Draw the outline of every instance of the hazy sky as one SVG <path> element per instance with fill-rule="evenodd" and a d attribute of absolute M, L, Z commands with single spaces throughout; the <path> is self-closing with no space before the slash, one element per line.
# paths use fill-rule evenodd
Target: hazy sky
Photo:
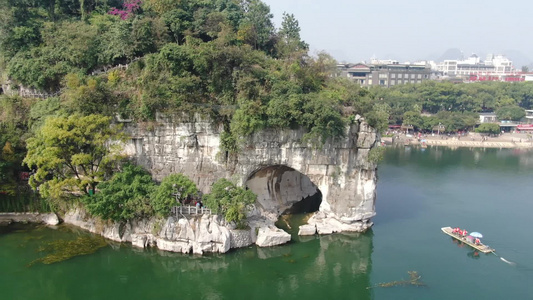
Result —
<path fill-rule="evenodd" d="M 276 27 L 280 26 L 283 12 L 293 13 L 299 21 L 302 39 L 310 44 L 312 53 L 323 49 L 340 61 L 355 62 L 367 60 L 374 55 L 381 60 L 390 58 L 402 60 L 437 59 L 449 48 L 458 48 L 467 56 L 475 52 L 483 57 L 488 53 L 507 54 L 511 60 L 511 50 L 517 50 L 529 58 L 533 58 L 533 0 L 406 0 L 402 1 L 390 0 L 262 0 L 269 6 L 273 14 Z"/>

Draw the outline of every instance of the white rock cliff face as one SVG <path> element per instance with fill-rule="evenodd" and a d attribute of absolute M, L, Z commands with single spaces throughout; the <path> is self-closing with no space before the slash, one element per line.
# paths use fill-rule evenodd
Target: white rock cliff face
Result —
<path fill-rule="evenodd" d="M 171 217 L 165 220 L 152 219 L 123 223 L 111 222 L 103 223 L 88 217 L 82 210 L 74 210 L 65 215 L 64 222 L 76 225 L 115 241 L 129 242 L 138 247 L 154 246 L 163 250 L 186 253 L 226 252 L 231 248 L 245 247 L 255 242 L 261 248 L 290 242 L 290 234 L 272 226 L 281 213 L 299 201 L 320 191 L 322 200 L 319 210 L 300 231 L 302 235 L 323 234 L 345 231 L 363 231 L 372 225 L 370 218 L 374 216 L 374 206 L 376 182 L 376 165 L 368 160 L 369 150 L 375 146 L 378 138 L 374 129 L 368 126 L 362 118 L 357 117 L 355 123 L 347 128 L 343 138 L 327 142 L 321 149 L 302 143 L 305 130 L 265 130 L 247 138 L 242 148 L 236 156 L 229 156 L 220 147 L 220 137 L 222 126 L 200 116 L 168 117 L 158 114 L 155 127 L 148 129 L 138 124 L 130 124 L 125 128 L 132 138 L 125 148 L 125 152 L 150 171 L 159 180 L 172 173 L 182 173 L 194 181 L 202 192 L 208 193 L 212 184 L 220 178 L 237 178 L 239 184 L 248 188 L 258 195 L 257 205 L 248 212 L 250 230 L 234 230 L 221 217 L 208 215 L 183 218 Z"/>
<path fill-rule="evenodd" d="M 162 250 L 176 252 L 202 254 L 206 252 L 226 253 L 231 248 L 245 247 L 253 244 L 251 229 L 247 230 L 230 230 L 228 226 L 220 216 L 214 215 L 193 216 L 188 218 L 180 218 L 170 217 L 165 220 L 155 218 L 130 221 L 125 223 L 115 222 L 103 222 L 91 217 L 82 209 L 74 209 L 65 214 L 64 221 L 105 237 L 114 241 L 123 242 L 131 242 L 134 246 L 143 248 L 148 247 L 156 247 Z"/>
<path fill-rule="evenodd" d="M 272 221 L 263 224 L 268 226 L 286 209 L 296 202 L 319 190 L 323 196 L 319 213 L 309 221 L 315 226 L 318 233 L 327 233 L 343 231 L 363 231 L 371 226 L 370 218 L 375 215 L 374 207 L 376 184 L 376 164 L 368 160 L 368 153 L 377 143 L 379 136 L 361 117 L 357 116 L 354 124 L 347 127 L 343 138 L 336 140 L 328 140 L 322 148 L 318 149 L 302 142 L 305 130 L 264 130 L 246 138 L 243 145 L 236 156 L 231 157 L 221 149 L 220 136 L 223 130 L 222 125 L 197 115 L 191 116 L 166 116 L 159 113 L 156 118 L 156 126 L 147 129 L 138 124 L 130 124 L 125 128 L 132 136 L 131 142 L 126 146 L 126 153 L 133 157 L 137 162 L 151 171 L 155 178 L 159 180 L 172 173 L 183 173 L 194 181 L 203 193 L 208 193 L 213 182 L 221 178 L 237 178 L 241 186 L 246 186 L 258 195 L 258 204 L 248 215 L 253 219 L 261 218 Z"/>
<path fill-rule="evenodd" d="M 149 129 L 139 124 L 130 124 L 125 127 L 133 139 L 125 146 L 125 152 L 150 171 L 157 181 L 172 173 L 182 173 L 194 181 L 202 192 L 208 193 L 212 184 L 220 178 L 236 178 L 241 186 L 245 186 L 258 195 L 258 200 L 253 208 L 247 213 L 250 230 L 235 230 L 225 222 L 221 216 L 206 215 L 184 218 L 171 217 L 165 220 L 152 219 L 132 221 L 125 223 L 97 221 L 89 217 L 80 209 L 68 212 L 64 217 L 64 221 L 118 242 L 129 242 L 138 247 L 154 246 L 163 250 L 186 253 L 226 252 L 231 248 L 245 247 L 255 242 L 260 248 L 287 243 L 291 238 L 289 234 L 273 226 L 280 214 L 302 199 L 320 192 L 323 198 L 318 211 L 300 230 L 301 235 L 326 234 L 345 231 L 362 232 L 372 225 L 370 218 L 375 215 L 374 208 L 376 184 L 376 164 L 368 160 L 369 151 L 376 145 L 378 135 L 361 117 L 356 117 L 355 123 L 347 127 L 343 138 L 327 141 L 320 150 L 302 142 L 305 130 L 264 130 L 246 138 L 242 147 L 236 155 L 230 156 L 220 148 L 220 136 L 223 130 L 221 125 L 198 116 L 168 117 L 157 114 L 156 125 Z M 56 222 L 52 215 L 47 222 Z"/>
<path fill-rule="evenodd" d="M 169 174 L 182 173 L 194 181 L 202 192 L 208 193 L 212 184 L 220 178 L 236 178 L 241 186 L 245 186 L 258 195 L 258 201 L 248 213 L 250 230 L 235 230 L 219 216 L 170 217 L 166 220 L 150 219 L 124 223 L 110 222 L 103 223 L 89 217 L 81 210 L 73 210 L 65 215 L 64 222 L 76 225 L 115 241 L 129 242 L 138 247 L 154 246 L 163 250 L 186 253 L 226 252 L 231 248 L 245 247 L 254 243 L 262 248 L 290 242 L 290 235 L 272 224 L 287 209 L 304 198 L 320 192 L 322 197 L 319 211 L 300 230 L 301 235 L 326 234 L 345 231 L 362 232 L 372 225 L 370 218 L 375 215 L 374 208 L 376 181 L 376 165 L 368 160 L 369 150 L 375 146 L 378 138 L 375 131 L 360 117 L 356 117 L 356 122 L 347 128 L 343 138 L 327 142 L 321 149 L 302 143 L 305 130 L 265 130 L 248 137 L 237 156 L 228 156 L 220 147 L 220 137 L 222 126 L 200 116 L 168 117 L 158 114 L 155 125 L 150 130 L 138 124 L 128 124 L 125 130 L 131 134 L 131 142 L 126 145 L 125 152 L 150 171 L 156 179 L 160 180 Z"/>

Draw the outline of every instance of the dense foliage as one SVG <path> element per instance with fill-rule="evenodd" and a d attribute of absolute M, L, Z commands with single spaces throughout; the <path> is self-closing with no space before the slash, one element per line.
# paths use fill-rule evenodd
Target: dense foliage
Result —
<path fill-rule="evenodd" d="M 234 222 L 239 228 L 244 226 L 243 222 L 246 217 L 246 209 L 256 201 L 257 196 L 252 191 L 238 187 L 233 183 L 226 179 L 220 179 L 213 184 L 211 193 L 204 195 L 203 201 L 206 206 L 214 211 L 214 212 L 222 214 L 228 222 Z"/>
<path fill-rule="evenodd" d="M 82 0 L 44 1 L 0 0 L 0 82 L 12 89 L 29 88 L 36 92 L 46 92 L 53 97 L 30 99 L 0 95 L 0 200 L 16 196 L 22 183 L 16 177 L 22 171 L 35 171 L 30 182 L 35 187 L 40 186 L 40 194 L 53 201 L 85 195 L 99 216 L 117 220 L 152 213 L 165 216 L 175 203 L 174 184 L 182 188 L 181 197 L 196 193 L 195 185 L 180 174 L 169 178 L 151 192 L 151 202 L 142 197 L 131 200 L 110 197 L 107 204 L 99 194 L 123 191 L 105 185 L 118 166 L 118 158 L 110 149 L 110 140 L 122 139 L 110 122 L 115 116 L 140 122 L 153 122 L 158 112 L 179 115 L 197 113 L 210 116 L 224 128 L 221 138 L 222 158 L 229 159 L 242 145 L 242 138 L 264 128 L 306 128 L 305 141 L 319 147 L 330 139 L 342 137 L 345 127 L 361 115 L 375 128 L 383 132 L 389 124 L 409 124 L 420 130 L 430 130 L 439 124 L 451 132 L 476 125 L 478 111 L 497 111 L 499 116 L 513 120 L 520 117 L 520 108 L 531 108 L 533 104 L 533 84 L 459 84 L 428 82 L 418 85 L 397 86 L 390 89 L 365 89 L 337 75 L 336 60 L 324 53 L 308 55 L 308 45 L 300 38 L 300 27 L 294 15 L 284 13 L 281 28 L 275 29 L 269 7 L 259 0 L 127 0 L 86 1 Z M 250 192 L 234 187 L 230 182 L 219 182 L 207 199 L 211 206 L 225 214 L 227 221 L 241 223 L 246 205 L 256 198 Z M 135 172 L 129 169 L 127 176 L 136 177 Z M 96 198 L 87 196 L 96 189 Z M 110 210 L 119 207 L 115 214 Z"/>
<path fill-rule="evenodd" d="M 88 210 L 91 214 L 107 220 L 121 221 L 125 221 L 136 218 L 149 217 L 155 215 L 162 217 L 166 217 L 170 214 L 172 206 L 177 206 L 180 204 L 176 200 L 176 192 L 179 192 L 180 199 L 185 199 L 190 196 L 196 195 L 198 191 L 196 185 L 188 178 L 181 174 L 172 174 L 162 180 L 160 185 L 156 184 L 149 173 L 141 167 L 129 164 L 126 164 L 121 170 L 113 175 L 111 179 L 99 184 L 95 195 L 85 195 L 82 200 Z"/>
<path fill-rule="evenodd" d="M 172 207 L 180 205 L 181 201 L 188 198 L 188 197 L 197 195 L 198 190 L 195 184 L 187 177 L 182 174 L 171 174 L 164 179 L 151 195 L 151 204 L 156 214 L 164 217 L 168 216 Z"/>
<path fill-rule="evenodd" d="M 51 117 L 47 119 L 35 136 L 27 140 L 28 153 L 23 162 L 31 168 L 36 168 L 36 172 L 30 177 L 30 185 L 35 188 L 39 187 L 41 196 L 54 200 L 59 200 L 72 193 L 88 194 L 95 189 L 97 184 L 110 175 L 116 162 L 121 158 L 114 146 L 109 144 L 110 140 L 120 141 L 122 137 L 120 129 L 110 124 L 110 118 L 97 115 L 82 116 L 75 114 L 68 117 Z"/>
<path fill-rule="evenodd" d="M 153 0 L 142 2 L 137 0 L 93 2 L 79 1 L 35 3 L 30 2 L 1 0 L 0 4 L 7 17 L 0 19 L 0 70 L 15 83 L 47 91 L 62 90 L 61 102 L 67 111 L 88 114 L 112 115 L 117 109 L 125 117 L 132 117 L 139 121 L 152 120 L 157 112 L 197 111 L 209 114 L 225 123 L 229 140 L 233 141 L 226 150 L 235 151 L 241 137 L 265 127 L 280 127 L 303 126 L 309 129 L 308 141 L 320 141 L 341 136 L 350 116 L 356 113 L 365 114 L 372 111 L 368 93 L 357 86 L 334 76 L 336 62 L 325 53 L 313 58 L 307 55 L 308 46 L 300 37 L 300 28 L 295 16 L 284 13 L 281 29 L 275 30 L 269 7 L 258 0 L 173 0 L 169 1 Z M 128 70 L 121 69 L 101 74 L 102 69 L 129 62 Z M 379 113 L 370 118 L 375 126 L 387 119 Z"/>
<path fill-rule="evenodd" d="M 156 186 L 152 179 L 151 175 L 141 167 L 127 164 L 123 168 L 121 172 L 115 173 L 111 179 L 98 185 L 99 192 L 92 196 L 88 195 L 83 197 L 83 201 L 86 205 L 87 210 L 93 215 L 106 219 L 117 221 L 126 221 L 132 219 L 153 215 L 154 210 L 150 203 L 150 196 L 156 188 Z"/>
<path fill-rule="evenodd" d="M 25 154 L 23 138 L 27 129 L 27 112 L 29 109 L 29 103 L 20 98 L 16 98 L 0 97 L 0 198 L 4 195 L 14 196 L 16 193 L 16 174 L 21 171 L 21 163 Z"/>
<path fill-rule="evenodd" d="M 429 131 L 440 123 L 450 132 L 471 128 L 477 124 L 479 112 L 490 112 L 495 111 L 501 120 L 520 120 L 525 114 L 524 109 L 533 109 L 533 84 L 529 82 L 516 83 L 493 82 L 458 84 L 447 82 L 426 81 L 420 84 L 398 85 L 388 89 L 382 88 L 373 88 L 372 91 L 378 104 L 383 106 L 390 115 L 389 124 L 398 124 L 413 125 L 416 129 Z"/>
<path fill-rule="evenodd" d="M 29 126 L 31 124 L 30 109 L 35 104 L 35 100 L 12 97 L 0 96 L 0 211 L 48 211 L 49 209 L 45 202 L 39 201 L 27 186 L 27 180 L 21 176 L 22 172 L 29 171 L 21 164 L 26 153 L 25 140 L 28 136 Z"/>
<path fill-rule="evenodd" d="M 506 106 L 499 108 L 496 112 L 497 115 L 500 120 L 507 120 L 518 121 L 522 119 L 525 115 L 525 113 L 524 109 L 516 105 L 509 105 L 511 106 Z"/>
<path fill-rule="evenodd" d="M 479 133 L 492 134 L 499 134 L 500 132 L 500 127 L 498 124 L 492 123 L 483 123 L 478 126 L 475 131 Z"/>

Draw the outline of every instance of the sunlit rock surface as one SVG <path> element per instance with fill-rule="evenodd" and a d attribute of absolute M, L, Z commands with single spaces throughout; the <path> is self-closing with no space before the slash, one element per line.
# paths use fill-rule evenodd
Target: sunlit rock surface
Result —
<path fill-rule="evenodd" d="M 41 223 L 52 226 L 60 224 L 60 220 L 55 213 L 0 213 L 0 225 L 8 225 L 11 223 Z"/>
<path fill-rule="evenodd" d="M 319 210 L 322 214 L 314 222 L 319 233 L 346 231 L 363 231 L 371 225 L 370 219 L 375 215 L 374 207 L 376 186 L 376 164 L 369 161 L 368 156 L 371 149 L 376 146 L 379 136 L 360 116 L 356 116 L 354 123 L 346 128 L 344 137 L 328 141 L 320 147 L 314 147 L 309 143 L 303 142 L 306 131 L 302 129 L 271 129 L 263 130 L 243 139 L 238 154 L 227 153 L 221 149 L 220 135 L 223 131 L 222 124 L 198 115 L 166 116 L 158 113 L 155 122 L 148 125 L 131 123 L 127 124 L 126 130 L 131 136 L 131 141 L 125 146 L 125 152 L 150 171 L 158 181 L 170 174 L 179 173 L 184 174 L 194 181 L 203 193 L 208 193 L 212 184 L 221 177 L 236 180 L 240 186 L 245 186 L 258 195 L 258 200 L 247 216 L 252 219 L 260 218 L 270 221 L 263 225 L 272 225 L 283 212 L 299 201 L 314 194 L 320 193 L 322 201 Z"/>
<path fill-rule="evenodd" d="M 263 227 L 259 228 L 257 238 L 256 244 L 260 247 L 267 247 L 279 245 L 287 243 L 291 240 L 291 235 L 286 232 L 274 226 L 269 226 L 267 227 Z"/>

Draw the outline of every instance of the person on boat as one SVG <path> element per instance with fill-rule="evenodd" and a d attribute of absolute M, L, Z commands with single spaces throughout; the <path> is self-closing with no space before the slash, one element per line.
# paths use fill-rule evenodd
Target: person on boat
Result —
<path fill-rule="evenodd" d="M 463 230 L 462 234 L 463 238 L 464 236 L 465 238 L 468 233 L 467 230 Z"/>
<path fill-rule="evenodd" d="M 474 243 L 474 237 L 473 237 L 469 235 L 466 237 L 466 241 L 471 242 L 469 243 Z"/>
<path fill-rule="evenodd" d="M 478 238 L 475 239 L 475 244 L 478 245 L 482 244 L 481 243 L 480 239 Z"/>

